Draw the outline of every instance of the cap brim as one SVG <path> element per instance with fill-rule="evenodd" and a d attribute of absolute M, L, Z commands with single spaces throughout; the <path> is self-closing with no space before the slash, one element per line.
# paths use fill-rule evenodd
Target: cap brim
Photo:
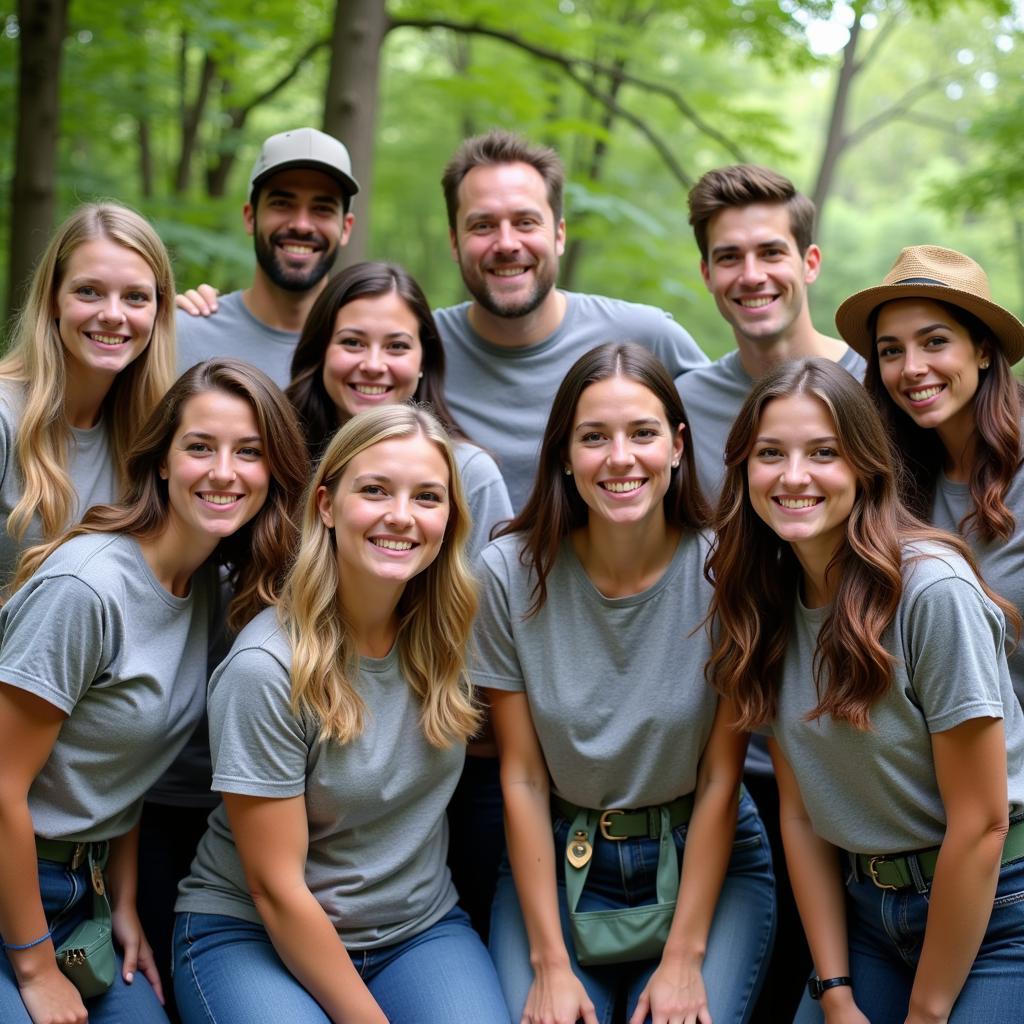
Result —
<path fill-rule="evenodd" d="M 353 196 L 359 192 L 359 186 L 355 179 L 336 166 L 312 159 L 306 158 L 283 162 L 268 169 L 252 179 L 250 190 L 254 189 L 261 185 L 269 178 L 281 172 L 293 169 L 307 168 L 319 171 L 328 175 L 338 181 L 347 196 Z"/>
<path fill-rule="evenodd" d="M 1018 318 L 997 304 L 960 289 L 939 285 L 909 283 L 877 286 L 854 294 L 841 303 L 835 314 L 836 327 L 847 344 L 869 361 L 874 347 L 874 338 L 868 328 L 871 315 L 882 303 L 903 298 L 923 298 L 955 305 L 974 315 L 990 329 L 1004 356 L 1012 366 L 1024 356 L 1024 326 Z"/>

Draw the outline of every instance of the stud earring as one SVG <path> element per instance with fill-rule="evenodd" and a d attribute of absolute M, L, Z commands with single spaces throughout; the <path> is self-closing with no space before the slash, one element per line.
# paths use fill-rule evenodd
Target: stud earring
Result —
<path fill-rule="evenodd" d="M 990 365 L 990 360 L 986 359 L 979 363 L 979 368 L 983 370 L 987 370 Z"/>
<path fill-rule="evenodd" d="M 565 466 L 564 468 L 564 472 L 566 476 L 572 476 L 572 470 L 570 466 Z"/>
<path fill-rule="evenodd" d="M 681 462 L 677 459 L 672 461 L 671 466 L 673 468 L 678 468 Z"/>

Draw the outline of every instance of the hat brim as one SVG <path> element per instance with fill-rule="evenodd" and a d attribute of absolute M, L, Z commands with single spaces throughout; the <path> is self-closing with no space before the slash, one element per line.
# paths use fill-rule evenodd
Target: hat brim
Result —
<path fill-rule="evenodd" d="M 875 340 L 869 328 L 870 315 L 881 305 L 889 301 L 904 298 L 925 298 L 954 305 L 974 315 L 989 328 L 1007 361 L 1012 365 L 1024 357 L 1024 324 L 1010 312 L 997 304 L 957 288 L 923 283 L 907 283 L 877 286 L 854 294 L 841 303 L 835 314 L 836 327 L 847 344 L 870 362 Z"/>
<path fill-rule="evenodd" d="M 313 169 L 326 174 L 339 182 L 345 195 L 354 197 L 359 191 L 359 186 L 355 179 L 334 165 L 309 158 L 301 158 L 277 164 L 263 172 L 251 181 L 250 191 L 259 187 L 271 177 L 281 172 L 293 169 Z"/>

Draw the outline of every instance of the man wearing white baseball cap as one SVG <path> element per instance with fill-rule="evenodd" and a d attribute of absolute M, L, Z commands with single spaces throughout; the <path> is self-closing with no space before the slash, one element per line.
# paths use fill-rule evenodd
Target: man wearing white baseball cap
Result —
<path fill-rule="evenodd" d="M 273 135 L 263 143 L 250 178 L 250 196 L 242 211 L 245 229 L 254 239 L 256 263 L 251 287 L 216 298 L 212 290 L 203 285 L 203 293 L 188 292 L 178 297 L 178 362 L 181 372 L 198 361 L 215 356 L 240 358 L 256 365 L 283 387 L 289 382 L 292 353 L 309 310 L 320 292 L 340 247 L 347 243 L 354 218 L 348 208 L 359 187 L 353 176 L 349 154 L 342 142 L 308 126 Z"/>

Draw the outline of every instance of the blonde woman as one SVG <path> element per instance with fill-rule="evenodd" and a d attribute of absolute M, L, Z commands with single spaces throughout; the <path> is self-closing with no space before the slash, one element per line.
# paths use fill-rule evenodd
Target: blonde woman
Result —
<path fill-rule="evenodd" d="M 0 584 L 9 582 L 20 552 L 38 541 L 55 539 L 91 505 L 113 501 L 125 483 L 125 458 L 128 447 L 159 400 L 174 381 L 173 278 L 167 251 L 151 226 L 141 215 L 113 203 L 83 205 L 60 226 L 39 262 L 14 331 L 12 349 L 0 363 Z"/>
<path fill-rule="evenodd" d="M 175 942 L 175 987 L 179 1010 L 186 1023 L 277 1022 L 508 1023 L 508 1017 L 489 957 L 457 901 L 446 866 L 445 808 L 461 772 L 465 743 L 479 719 L 464 673 L 463 653 L 477 601 L 463 556 L 470 524 L 450 441 L 432 416 L 416 407 L 390 406 L 354 416 L 329 443 L 305 499 L 300 550 L 277 609 L 262 612 L 244 629 L 210 682 L 209 709 L 215 785 L 224 794 L 179 895 Z"/>

